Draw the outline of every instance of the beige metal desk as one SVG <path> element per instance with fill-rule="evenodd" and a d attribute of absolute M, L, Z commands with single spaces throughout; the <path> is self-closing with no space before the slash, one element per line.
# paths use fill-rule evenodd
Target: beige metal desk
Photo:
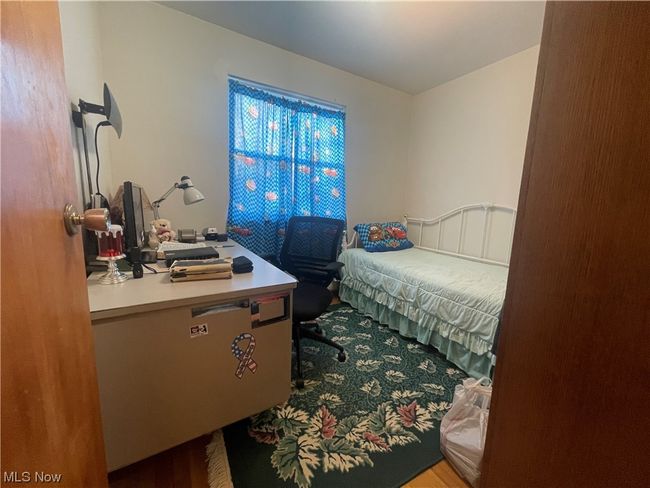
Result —
<path fill-rule="evenodd" d="M 218 249 L 221 257 L 246 255 L 255 264 L 253 273 L 236 275 L 230 280 L 218 280 L 170 283 L 168 273 L 145 274 L 143 278 L 116 285 L 102 285 L 97 282 L 98 272 L 89 277 L 88 286 L 108 468 L 112 471 L 285 401 L 290 393 L 291 357 L 291 292 L 295 285 L 295 279 L 238 245 Z M 252 354 L 252 361 L 246 361 L 247 352 Z"/>

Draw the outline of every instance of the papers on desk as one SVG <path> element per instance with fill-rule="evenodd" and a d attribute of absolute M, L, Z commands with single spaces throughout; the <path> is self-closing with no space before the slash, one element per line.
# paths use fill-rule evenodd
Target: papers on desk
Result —
<path fill-rule="evenodd" d="M 216 279 L 230 279 L 232 276 L 232 258 L 223 258 L 221 259 L 189 260 L 175 261 L 170 268 L 170 278 L 172 282 L 192 281 Z"/>
<path fill-rule="evenodd" d="M 157 261 L 156 263 L 146 264 L 145 269 L 144 268 L 145 273 L 168 273 L 170 269 L 166 266 L 164 261 Z"/>

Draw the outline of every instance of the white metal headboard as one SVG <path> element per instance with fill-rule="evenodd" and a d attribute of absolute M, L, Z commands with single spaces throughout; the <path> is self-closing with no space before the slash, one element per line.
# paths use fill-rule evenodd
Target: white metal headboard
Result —
<path fill-rule="evenodd" d="M 488 203 L 480 203 L 460 207 L 432 219 L 416 218 L 404 216 L 402 224 L 406 227 L 410 224 L 414 224 L 419 227 L 419 233 L 416 239 L 409 235 L 417 248 L 448 255 L 464 258 L 470 260 L 508 267 L 516 217 L 516 209 L 507 206 Z M 490 246 L 490 231 L 491 213 L 494 211 L 504 212 L 511 217 L 508 239 L 504 242 L 508 249 L 504 249 L 504 259 L 492 259 L 487 257 L 487 253 Z M 465 224 L 467 214 L 472 211 L 482 211 L 483 215 L 480 235 L 480 252 L 474 255 L 463 252 L 465 246 L 466 228 Z M 445 223 L 458 217 L 460 215 L 460 225 L 455 250 L 442 249 L 441 245 L 444 241 Z M 423 234 L 424 228 L 430 226 L 438 226 L 437 236 L 432 246 L 423 246 Z M 350 241 L 344 240 L 344 248 L 354 247 L 357 236 L 355 231 Z"/>

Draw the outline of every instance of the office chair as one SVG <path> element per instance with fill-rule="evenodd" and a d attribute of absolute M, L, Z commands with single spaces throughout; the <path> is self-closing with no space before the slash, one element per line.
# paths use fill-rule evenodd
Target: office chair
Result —
<path fill-rule="evenodd" d="M 301 389 L 304 385 L 301 361 L 301 339 L 308 338 L 329 345 L 339 351 L 337 358 L 342 362 L 347 358 L 342 346 L 325 337 L 323 331 L 314 320 L 326 311 L 332 300 L 332 294 L 327 287 L 344 264 L 336 262 L 345 225 L 343 221 L 329 218 L 315 217 L 293 217 L 289 220 L 280 256 L 281 268 L 296 277 L 298 284 L 293 293 L 293 340 L 296 352 L 297 371 L 296 376 L 296 386 Z"/>

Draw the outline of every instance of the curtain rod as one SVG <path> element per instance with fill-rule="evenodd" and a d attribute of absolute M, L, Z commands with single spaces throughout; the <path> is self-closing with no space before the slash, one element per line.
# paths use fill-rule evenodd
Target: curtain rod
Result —
<path fill-rule="evenodd" d="M 277 94 L 292 98 L 293 99 L 307 101 L 325 108 L 341 111 L 345 112 L 347 106 L 338 104 L 317 98 L 283 89 L 270 85 L 250 80 L 233 75 L 228 75 L 229 79 L 235 80 L 255 88 L 273 92 Z"/>

